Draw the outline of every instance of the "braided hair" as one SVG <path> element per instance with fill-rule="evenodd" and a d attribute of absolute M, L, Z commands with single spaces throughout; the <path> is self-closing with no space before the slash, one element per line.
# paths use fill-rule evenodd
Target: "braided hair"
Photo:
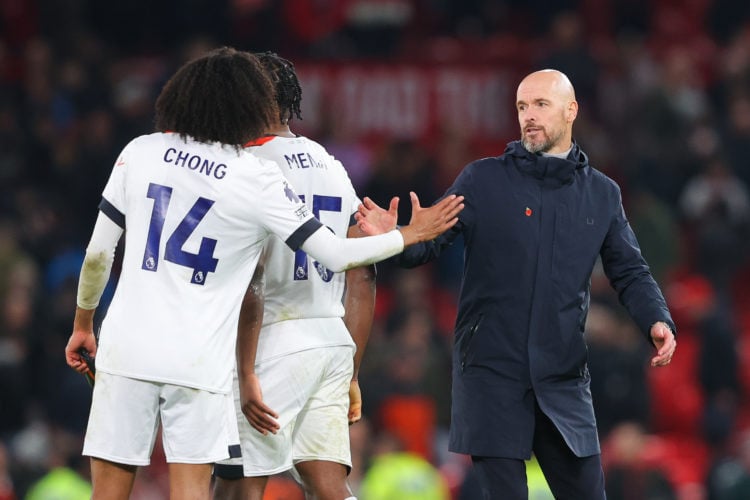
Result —
<path fill-rule="evenodd" d="M 255 54 L 275 86 L 276 101 L 279 109 L 279 115 L 281 123 L 286 123 L 293 118 L 302 119 L 300 105 L 301 104 L 302 92 L 294 66 L 292 62 L 277 55 L 276 53 L 269 51 Z"/>

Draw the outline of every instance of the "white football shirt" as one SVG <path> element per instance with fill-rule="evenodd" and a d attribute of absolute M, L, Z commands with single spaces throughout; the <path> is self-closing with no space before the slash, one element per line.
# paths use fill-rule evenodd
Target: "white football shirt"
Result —
<path fill-rule="evenodd" d="M 231 391 L 234 350 L 240 304 L 267 237 L 273 233 L 295 249 L 320 226 L 283 177 L 277 165 L 231 147 L 182 140 L 177 134 L 156 133 L 136 138 L 125 147 L 117 161 L 104 191 L 100 210 L 125 229 L 125 249 L 120 278 L 112 301 L 101 327 L 96 368 L 105 372 L 135 378 L 187 386 L 217 392 Z"/>
<path fill-rule="evenodd" d="M 264 290 L 265 303 L 263 325 L 256 358 L 260 361 L 281 355 L 311 348 L 338 345 L 354 345 L 353 341 L 340 318 L 345 314 L 342 299 L 345 286 L 345 273 L 333 273 L 301 250 L 293 251 L 280 239 L 274 236 L 266 241 L 265 285 Z M 343 165 L 325 150 L 323 146 L 305 137 L 290 138 L 277 136 L 267 136 L 248 145 L 247 150 L 259 157 L 274 161 L 300 197 L 318 220 L 341 238 L 345 238 L 353 216 L 361 202 Z M 316 319 L 329 318 L 337 320 L 320 327 L 320 322 L 310 323 L 289 322 L 289 320 Z"/>

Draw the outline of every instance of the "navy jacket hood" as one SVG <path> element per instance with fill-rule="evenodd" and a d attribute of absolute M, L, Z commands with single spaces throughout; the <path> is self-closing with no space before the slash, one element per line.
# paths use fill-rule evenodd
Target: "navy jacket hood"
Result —
<path fill-rule="evenodd" d="M 525 173 L 552 185 L 566 185 L 573 181 L 576 170 L 588 167 L 588 158 L 574 140 L 573 146 L 567 158 L 563 159 L 529 152 L 523 145 L 521 141 L 514 141 L 507 144 L 504 154 L 514 157 L 521 171 Z"/>

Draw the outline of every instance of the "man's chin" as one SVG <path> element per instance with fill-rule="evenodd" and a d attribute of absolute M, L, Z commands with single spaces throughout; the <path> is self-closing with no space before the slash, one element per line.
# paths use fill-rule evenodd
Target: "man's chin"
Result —
<path fill-rule="evenodd" d="M 523 139 L 522 144 L 526 150 L 530 152 L 535 154 L 540 152 L 544 152 L 546 144 L 542 142 L 543 143 L 536 143 Z"/>

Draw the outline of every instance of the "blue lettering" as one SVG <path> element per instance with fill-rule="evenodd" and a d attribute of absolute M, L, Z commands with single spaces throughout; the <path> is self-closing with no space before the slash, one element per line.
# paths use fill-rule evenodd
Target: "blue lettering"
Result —
<path fill-rule="evenodd" d="M 290 156 L 284 155 L 284 157 L 289 167 L 295 166 L 299 168 L 299 165 L 297 160 L 297 156 L 295 155 Z"/>
<path fill-rule="evenodd" d="M 312 166 L 316 168 L 320 168 L 325 169 L 326 165 L 317 161 L 308 153 L 308 158 Z"/>
<path fill-rule="evenodd" d="M 310 166 L 308 162 L 308 158 L 305 157 L 303 153 L 299 153 L 295 156 L 297 156 L 299 163 L 300 167 L 304 169 L 305 168 L 309 168 Z"/>
<path fill-rule="evenodd" d="M 215 160 L 205 159 L 198 155 L 190 155 L 190 153 L 172 148 L 168 148 L 163 155 L 163 161 L 166 163 L 171 163 L 177 166 L 188 167 L 190 170 L 204 174 L 208 177 L 212 176 L 217 179 L 223 179 L 226 175 L 227 165 L 222 163 L 216 164 Z"/>
<path fill-rule="evenodd" d="M 174 163 L 177 165 L 181 162 L 183 167 L 185 166 L 185 162 L 187 159 L 189 155 L 187 152 L 180 151 L 178 154 L 177 158 Z"/>
<path fill-rule="evenodd" d="M 169 158 L 170 154 L 171 153 L 175 153 L 177 152 L 176 149 L 172 148 L 168 148 L 165 152 L 163 159 L 165 162 L 170 163 L 173 161 L 173 160 Z"/>
<path fill-rule="evenodd" d="M 188 167 L 192 170 L 197 170 L 201 163 L 201 159 L 199 156 L 195 155 L 191 156 L 189 161 L 188 162 Z"/>
<path fill-rule="evenodd" d="M 325 163 L 318 162 L 309 152 L 301 152 L 300 153 L 296 153 L 290 156 L 284 155 L 286 161 L 289 168 L 299 168 L 303 169 L 314 168 L 326 169 L 327 167 Z"/>
<path fill-rule="evenodd" d="M 201 173 L 205 173 L 209 177 L 214 166 L 214 162 L 212 160 L 209 164 L 209 159 L 205 159 L 202 164 L 200 170 Z"/>
<path fill-rule="evenodd" d="M 220 179 L 224 178 L 226 174 L 226 170 L 227 166 L 224 163 L 217 165 L 214 171 L 214 176 L 216 179 Z"/>

